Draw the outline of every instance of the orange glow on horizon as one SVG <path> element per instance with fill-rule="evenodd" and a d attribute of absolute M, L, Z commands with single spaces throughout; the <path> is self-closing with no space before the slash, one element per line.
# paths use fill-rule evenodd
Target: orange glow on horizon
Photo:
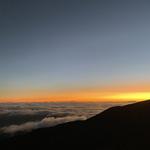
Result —
<path fill-rule="evenodd" d="M 7 92 L 2 92 L 0 91 L 1 96 L 0 98 L 0 102 L 61 102 L 68 101 L 83 102 L 92 101 L 90 102 L 107 101 L 112 101 L 110 102 L 119 101 L 138 101 L 143 100 L 150 99 L 150 84 L 132 84 L 132 86 L 128 84 L 124 85 L 118 85 L 112 86 L 114 85 L 103 87 L 83 88 L 79 89 L 59 90 L 60 91 L 40 90 L 14 90 Z"/>
<path fill-rule="evenodd" d="M 141 100 L 145 100 L 150 99 L 150 92 L 138 92 L 140 93 L 134 92 L 135 93 L 130 92 L 132 93 L 119 93 L 111 95 L 106 96 L 105 99 L 110 99 L 114 100 L 112 99 L 117 100 L 138 100 L 136 101 Z"/>

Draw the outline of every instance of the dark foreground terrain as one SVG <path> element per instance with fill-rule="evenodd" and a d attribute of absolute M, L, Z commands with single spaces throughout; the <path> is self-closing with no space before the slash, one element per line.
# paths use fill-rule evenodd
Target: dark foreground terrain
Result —
<path fill-rule="evenodd" d="M 32 131 L 32 132 L 17 136 L 0 142 L 0 147 L 3 150 L 20 150 L 24 149 L 47 150 L 145 150 L 150 149 L 150 101 L 141 102 L 124 106 L 113 107 L 85 121 L 78 121 L 64 124 L 49 128 L 40 129 Z"/>

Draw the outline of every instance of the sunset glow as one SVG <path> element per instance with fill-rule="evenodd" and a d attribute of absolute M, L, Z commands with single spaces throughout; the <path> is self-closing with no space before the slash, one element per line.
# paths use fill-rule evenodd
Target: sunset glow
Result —
<path fill-rule="evenodd" d="M 150 92 L 138 92 L 140 93 L 134 92 L 136 93 L 119 93 L 115 94 L 117 93 L 110 95 L 109 95 L 103 98 L 114 100 L 136 100 L 137 101 L 142 100 L 146 100 L 150 99 Z"/>
<path fill-rule="evenodd" d="M 81 88 L 69 89 L 63 90 L 54 90 L 54 91 L 46 89 L 44 90 L 13 90 L 8 92 L 7 91 L 7 95 L 5 94 L 6 92 L 2 92 L 1 90 L 1 95 L 4 95 L 0 97 L 0 102 L 59 102 L 68 101 L 83 102 L 92 101 L 90 102 L 107 101 L 138 101 L 143 100 L 150 99 L 150 94 L 149 89 L 150 91 L 150 86 L 146 84 L 141 85 L 143 84 L 136 85 L 132 84 L 132 86 L 130 85 L 113 85 L 105 87 Z"/>

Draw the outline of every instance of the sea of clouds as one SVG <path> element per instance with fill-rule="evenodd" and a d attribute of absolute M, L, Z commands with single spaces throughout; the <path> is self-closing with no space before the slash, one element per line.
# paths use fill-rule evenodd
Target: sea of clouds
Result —
<path fill-rule="evenodd" d="M 118 105 L 123 105 L 127 103 L 0 103 L 0 134 L 6 133 L 9 134 L 14 134 L 17 132 L 28 132 L 34 129 L 49 127 L 68 122 L 79 120 L 86 120 L 86 119 L 95 115 L 110 107 Z"/>

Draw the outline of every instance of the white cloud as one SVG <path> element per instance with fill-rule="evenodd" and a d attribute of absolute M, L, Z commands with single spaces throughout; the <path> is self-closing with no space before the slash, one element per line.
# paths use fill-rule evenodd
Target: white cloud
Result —
<path fill-rule="evenodd" d="M 86 120 L 86 117 L 84 116 L 67 116 L 65 117 L 61 117 L 57 118 L 53 117 L 47 117 L 38 122 L 29 122 L 19 125 L 12 125 L 5 127 L 1 128 L 1 130 L 4 134 L 5 133 L 13 134 L 20 131 L 24 131 L 28 132 L 34 129 L 42 128 L 47 127 L 49 127 L 64 123 L 78 120 Z"/>

